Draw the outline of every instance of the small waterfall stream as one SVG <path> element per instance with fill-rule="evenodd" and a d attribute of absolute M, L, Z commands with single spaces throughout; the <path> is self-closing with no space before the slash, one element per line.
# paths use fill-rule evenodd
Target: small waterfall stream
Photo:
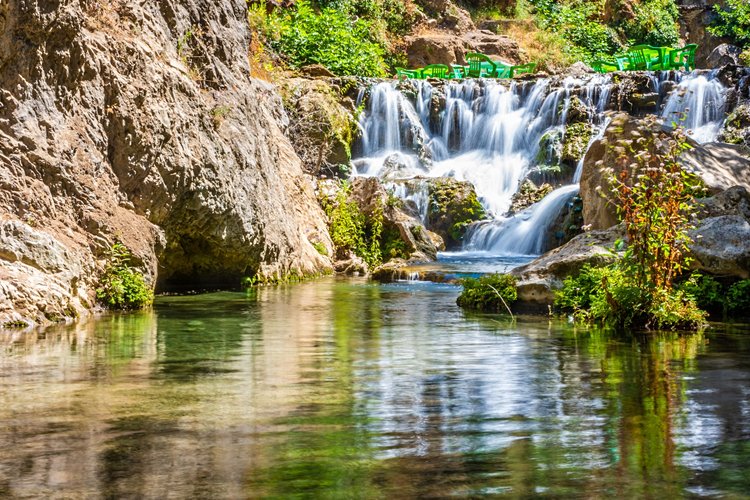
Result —
<path fill-rule="evenodd" d="M 428 217 L 428 182 L 430 178 L 448 177 L 471 182 L 491 219 L 474 226 L 466 237 L 463 251 L 496 255 L 538 255 L 548 249 L 546 235 L 563 208 L 577 194 L 584 158 L 579 159 L 572 177 L 557 175 L 557 188 L 539 202 L 516 214 L 508 215 L 513 196 L 528 175 L 545 164 L 556 153 L 545 138 L 554 137 L 564 141 L 573 96 L 582 103 L 588 123 L 593 131 L 589 146 L 602 135 L 608 122 L 606 115 L 613 86 L 610 75 L 594 75 L 583 78 L 568 77 L 561 81 L 546 80 L 518 81 L 470 80 L 446 83 L 441 92 L 426 81 L 382 82 L 360 92 L 359 102 L 367 99 L 365 112 L 360 117 L 361 139 L 353 161 L 355 175 L 378 176 L 395 195 L 410 202 L 424 223 Z M 698 142 L 714 141 L 724 118 L 724 89 L 714 74 L 661 72 L 651 75 L 651 82 L 663 106 L 661 114 L 666 120 L 677 116 Z M 675 88 L 670 93 L 661 95 L 667 81 Z"/>

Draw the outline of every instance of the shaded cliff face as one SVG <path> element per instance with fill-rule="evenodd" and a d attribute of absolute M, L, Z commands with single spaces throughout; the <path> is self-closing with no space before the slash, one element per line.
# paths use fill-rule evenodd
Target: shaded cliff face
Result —
<path fill-rule="evenodd" d="M 0 5 L 0 323 L 20 317 L 37 320 L 84 311 L 92 305 L 93 289 L 104 252 L 117 238 L 130 248 L 150 279 L 158 279 L 160 288 L 237 284 L 244 274 L 272 278 L 320 272 L 331 264 L 309 242 L 315 241 L 330 249 L 324 218 L 296 155 L 282 132 L 286 120 L 279 97 L 271 87 L 248 77 L 248 33 L 245 0 L 146 0 L 83 1 L 11 0 Z M 44 296 L 53 289 L 55 297 Z"/>

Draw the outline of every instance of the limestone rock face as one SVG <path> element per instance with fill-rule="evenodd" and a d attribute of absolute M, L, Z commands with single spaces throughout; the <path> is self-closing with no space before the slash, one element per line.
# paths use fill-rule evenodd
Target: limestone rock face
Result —
<path fill-rule="evenodd" d="M 503 60 L 510 63 L 518 63 L 523 60 L 524 56 L 517 42 L 509 37 L 482 30 L 456 34 L 444 32 L 432 32 L 406 37 L 406 49 L 409 67 L 420 67 L 431 64 L 465 64 L 465 54 L 469 52 L 481 52 L 494 59 Z"/>
<path fill-rule="evenodd" d="M 245 0 L 184 0 L 91 2 L 72 0 L 68 2 L 12 1 L 0 6 L 0 216 L 4 222 L 0 254 L 2 285 L 0 324 L 15 314 L 34 322 L 43 322 L 46 310 L 80 313 L 91 307 L 104 252 L 118 239 L 128 247 L 148 279 L 164 288 L 181 285 L 197 286 L 236 284 L 244 274 L 273 279 L 291 272 L 310 275 L 331 265 L 311 246 L 311 239 L 330 245 L 323 215 L 298 158 L 282 130 L 287 120 L 278 95 L 271 85 L 249 78 L 247 54 L 251 35 L 247 27 Z M 49 241 L 47 254 L 39 253 L 40 241 Z M 37 300 L 46 293 L 46 304 Z"/>
<path fill-rule="evenodd" d="M 293 78 L 282 81 L 280 88 L 286 110 L 290 117 L 287 134 L 297 154 L 302 159 L 304 171 L 314 176 L 327 175 L 341 175 L 347 170 L 351 157 L 351 147 L 356 124 L 352 112 L 354 105 L 352 101 L 347 108 L 341 103 L 347 99 L 342 96 L 338 87 L 320 79 Z"/>

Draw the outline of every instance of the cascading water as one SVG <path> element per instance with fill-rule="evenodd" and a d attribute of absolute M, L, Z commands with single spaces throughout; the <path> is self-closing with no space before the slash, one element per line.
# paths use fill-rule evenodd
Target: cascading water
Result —
<path fill-rule="evenodd" d="M 378 176 L 396 195 L 408 202 L 424 223 L 428 218 L 428 180 L 437 177 L 450 177 L 471 182 L 491 218 L 488 222 L 476 225 L 466 237 L 465 251 L 496 255 L 536 255 L 547 249 L 549 228 L 578 189 L 583 163 L 580 158 L 571 183 L 556 189 L 541 201 L 510 217 L 506 216 L 513 196 L 526 176 L 549 156 L 543 138 L 553 136 L 564 139 L 573 95 L 582 101 L 594 133 L 588 145 L 601 136 L 608 122 L 605 115 L 612 86 L 609 76 L 597 75 L 582 79 L 569 77 L 556 84 L 548 78 L 530 82 L 479 80 L 446 83 L 441 95 L 428 81 L 380 83 L 370 88 L 366 111 L 359 120 L 362 136 L 357 157 L 354 161 L 355 175 Z M 686 75 L 664 72 L 652 76 L 654 90 L 665 103 L 662 116 L 669 119 L 679 116 L 698 142 L 715 140 L 723 118 L 724 90 L 715 75 L 696 72 Z M 677 80 L 670 95 L 663 93 L 664 82 Z"/>
<path fill-rule="evenodd" d="M 715 71 L 708 74 L 696 73 L 685 75 L 679 82 L 668 98 L 661 115 L 666 120 L 688 129 L 688 135 L 698 142 L 703 143 L 715 141 L 721 128 L 725 114 L 725 88 L 716 76 Z"/>

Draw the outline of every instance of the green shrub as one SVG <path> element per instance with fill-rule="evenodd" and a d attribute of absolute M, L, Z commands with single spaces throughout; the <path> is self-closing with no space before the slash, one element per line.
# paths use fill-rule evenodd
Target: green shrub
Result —
<path fill-rule="evenodd" d="M 509 312 L 508 307 L 517 300 L 516 280 L 513 276 L 506 274 L 491 274 L 476 278 L 466 278 L 462 280 L 463 290 L 457 299 L 457 303 L 460 307 L 489 312 L 498 312 L 502 313 Z"/>
<path fill-rule="evenodd" d="M 559 2 L 552 0 L 532 0 L 540 27 L 548 31 L 558 33 L 571 44 L 563 50 L 572 56 L 589 62 L 606 56 L 617 50 L 618 46 L 615 35 L 609 27 L 597 21 L 601 6 L 596 2 L 575 1 L 567 3 Z"/>
<path fill-rule="evenodd" d="M 151 305 L 154 297 L 152 289 L 147 284 L 142 274 L 130 266 L 131 254 L 127 247 L 119 243 L 115 243 L 109 252 L 108 261 L 99 286 L 96 291 L 97 298 L 102 304 L 111 309 L 128 310 L 141 309 Z"/>
<path fill-rule="evenodd" d="M 277 10 L 267 15 L 260 9 L 265 9 L 264 4 L 257 4 L 251 7 L 249 18 L 254 26 L 260 25 L 272 48 L 285 57 L 289 64 L 295 68 L 316 63 L 325 66 L 336 75 L 354 75 L 378 77 L 386 76 L 387 70 L 384 58 L 386 52 L 382 44 L 378 43 L 374 35 L 381 31 L 370 21 L 362 18 L 356 19 L 350 16 L 346 5 L 327 6 L 317 11 L 305 0 L 299 0 L 292 9 Z"/>
<path fill-rule="evenodd" d="M 750 279 L 746 279 L 737 282 L 730 287 L 727 293 L 726 300 L 726 311 L 728 315 L 743 317 L 750 317 Z"/>
<path fill-rule="evenodd" d="M 556 301 L 558 308 L 580 318 L 614 325 L 622 328 L 651 329 L 699 329 L 704 325 L 706 314 L 696 304 L 695 295 L 673 286 L 674 281 L 689 263 L 687 258 L 689 221 L 695 209 L 694 194 L 698 189 L 698 182 L 694 176 L 683 171 L 678 161 L 681 154 L 689 147 L 684 132 L 678 129 L 670 135 L 665 132 L 643 134 L 633 139 L 623 139 L 611 148 L 617 156 L 616 162 L 622 169 L 617 173 L 609 172 L 613 201 L 624 224 L 627 237 L 627 247 L 622 257 L 608 268 L 598 269 L 584 267 L 578 276 L 567 279 Z M 654 130 L 653 124 L 646 124 L 645 130 Z"/>
<path fill-rule="evenodd" d="M 712 314 L 722 314 L 725 307 L 725 291 L 721 284 L 712 277 L 697 273 L 693 273 L 689 278 L 680 284 L 678 288 L 688 296 L 694 299 L 698 307 Z"/>
<path fill-rule="evenodd" d="M 736 44 L 742 47 L 750 48 L 750 3 L 746 0 L 726 0 L 726 8 L 719 5 L 714 5 L 714 9 L 717 15 L 717 18 L 713 25 L 708 28 L 711 33 L 717 36 L 730 38 Z"/>
<path fill-rule="evenodd" d="M 580 319 L 588 319 L 594 296 L 601 289 L 603 279 L 613 271 L 608 267 L 594 267 L 586 264 L 577 275 L 565 278 L 562 289 L 558 290 L 555 294 L 554 308 L 562 312 L 570 313 Z"/>
<path fill-rule="evenodd" d="M 355 201 L 350 199 L 350 185 L 343 181 L 334 199 L 321 199 L 321 203 L 328 218 L 329 232 L 338 258 L 345 258 L 347 253 L 351 252 L 363 259 L 370 267 L 378 266 L 383 260 L 383 253 L 381 249 L 381 241 L 383 234 L 383 206 L 379 204 L 369 218 L 364 215 Z"/>

